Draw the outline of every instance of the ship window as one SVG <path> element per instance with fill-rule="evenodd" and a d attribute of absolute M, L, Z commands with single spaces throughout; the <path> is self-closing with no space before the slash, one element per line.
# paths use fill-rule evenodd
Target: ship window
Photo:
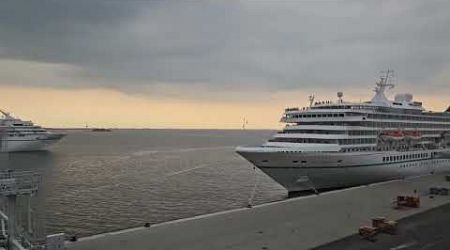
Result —
<path fill-rule="evenodd" d="M 267 163 L 269 161 L 267 160 L 262 160 L 263 163 Z"/>
<path fill-rule="evenodd" d="M 298 162 L 297 160 L 295 160 L 291 162 L 295 163 L 299 163 Z"/>
<path fill-rule="evenodd" d="M 301 161 L 301 163 L 307 163 L 307 161 Z"/>

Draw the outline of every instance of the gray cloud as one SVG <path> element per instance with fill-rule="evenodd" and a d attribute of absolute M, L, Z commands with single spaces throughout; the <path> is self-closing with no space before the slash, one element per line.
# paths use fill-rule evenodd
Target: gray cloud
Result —
<path fill-rule="evenodd" d="M 63 81 L 63 85 L 82 84 L 115 88 L 126 91 L 138 91 L 156 84 L 172 84 L 178 86 L 202 85 L 210 89 L 251 89 L 256 87 L 267 90 L 298 88 L 325 88 L 342 85 L 366 88 L 368 83 L 373 82 L 378 71 L 387 67 L 396 68 L 399 78 L 408 86 L 426 84 L 426 89 L 442 88 L 442 81 L 431 83 L 438 76 L 450 70 L 450 2 L 442 1 L 285 1 L 63 1 L 7 1 L 0 2 L 0 59 L 11 59 L 69 65 L 78 68 L 75 72 L 65 76 L 74 80 Z"/>

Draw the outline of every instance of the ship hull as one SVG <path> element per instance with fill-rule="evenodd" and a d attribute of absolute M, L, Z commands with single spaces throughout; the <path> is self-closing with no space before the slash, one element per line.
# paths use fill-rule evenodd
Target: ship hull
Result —
<path fill-rule="evenodd" d="M 410 152 L 388 152 L 354 153 L 320 153 L 280 152 L 266 152 L 238 149 L 237 152 L 246 159 L 251 162 L 266 174 L 285 188 L 291 193 L 314 189 L 335 189 L 345 187 L 361 185 L 434 173 L 450 171 L 450 151 L 440 150 L 434 150 Z M 387 157 L 396 157 L 401 159 L 391 162 L 383 161 Z M 423 156 L 416 159 L 407 159 L 407 155 Z"/>
<path fill-rule="evenodd" d="M 18 138 L 11 138 L 5 139 L 0 141 L 0 152 L 19 152 L 40 151 L 45 150 L 52 145 L 61 140 L 65 136 L 62 134 L 46 134 L 48 135 L 33 136 Z"/>

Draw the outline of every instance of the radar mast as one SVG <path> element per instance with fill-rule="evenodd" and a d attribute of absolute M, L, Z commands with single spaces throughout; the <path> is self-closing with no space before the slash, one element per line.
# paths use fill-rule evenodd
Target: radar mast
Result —
<path fill-rule="evenodd" d="M 381 73 L 385 73 L 380 77 L 380 81 L 376 82 L 376 86 L 374 90 L 375 94 L 371 101 L 372 103 L 383 104 L 387 106 L 390 105 L 390 102 L 385 95 L 386 88 L 391 89 L 395 86 L 392 82 L 393 75 L 394 71 L 389 69 L 386 71 Z"/>
<path fill-rule="evenodd" d="M 315 97 L 314 95 L 310 95 L 309 97 L 308 95 L 309 103 L 309 104 L 310 109 L 313 105 L 313 104 Z"/>

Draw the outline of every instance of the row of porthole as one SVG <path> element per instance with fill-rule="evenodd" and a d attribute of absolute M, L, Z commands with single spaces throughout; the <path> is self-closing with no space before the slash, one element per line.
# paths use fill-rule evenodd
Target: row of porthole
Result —
<path fill-rule="evenodd" d="M 302 160 L 304 161 L 293 160 L 292 163 L 299 163 L 299 162 L 303 164 L 305 164 L 308 162 L 306 161 Z M 266 160 L 262 160 L 263 163 L 267 163 L 270 161 Z M 342 160 L 338 160 L 337 163 L 342 163 Z"/>
<path fill-rule="evenodd" d="M 418 163 L 413 163 L 411 164 L 402 165 L 399 167 L 412 167 L 410 166 L 418 165 Z M 295 160 L 293 161 L 291 162 L 293 163 L 299 163 L 299 161 Z M 268 163 L 268 160 L 262 160 L 263 163 Z M 306 161 L 301 161 L 302 164 L 306 164 L 308 162 Z M 342 163 L 342 160 L 339 160 L 336 162 L 341 163 Z M 450 160 L 445 160 L 445 162 L 450 162 Z M 437 164 L 437 162 L 433 162 L 433 164 Z"/>
<path fill-rule="evenodd" d="M 292 163 L 299 163 L 299 161 L 297 160 L 293 160 Z M 266 160 L 262 160 L 263 163 L 267 163 L 270 161 Z M 301 161 L 302 164 L 306 164 L 308 162 L 306 161 Z"/>
<path fill-rule="evenodd" d="M 427 162 L 413 163 L 401 165 L 400 168 L 414 167 L 417 166 L 431 164 L 433 165 L 438 164 L 443 162 L 450 163 L 450 160 L 445 160 L 441 161 L 437 161 Z"/>
<path fill-rule="evenodd" d="M 297 160 L 293 160 L 292 163 L 299 163 L 299 161 Z M 263 163 L 268 163 L 268 160 L 262 160 Z M 306 161 L 301 161 L 302 164 L 306 164 L 308 162 Z M 342 160 L 338 160 L 337 163 L 342 163 Z M 424 153 L 425 156 L 428 157 L 428 153 Z M 401 157 L 404 159 L 406 158 Z M 449 161 L 450 163 L 450 160 L 446 160 Z M 383 158 L 385 158 L 384 156 Z M 409 165 L 411 165 L 410 163 Z M 384 162 L 384 159 L 383 160 Z"/>
<path fill-rule="evenodd" d="M 383 157 L 383 162 L 387 162 L 404 160 L 415 159 L 424 159 L 428 158 L 429 154 L 427 153 L 421 153 L 419 154 L 411 154 L 405 155 L 389 156 Z"/>
<path fill-rule="evenodd" d="M 412 163 L 408 164 L 400 165 L 400 168 L 415 167 L 419 166 L 420 165 L 425 165 L 422 163 Z"/>

